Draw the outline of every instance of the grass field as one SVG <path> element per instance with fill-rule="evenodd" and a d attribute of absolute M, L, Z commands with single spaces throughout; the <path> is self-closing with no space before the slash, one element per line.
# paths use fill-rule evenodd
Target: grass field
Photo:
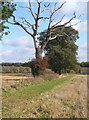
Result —
<path fill-rule="evenodd" d="M 61 111 L 58 113 L 60 107 L 60 111 L 63 108 L 63 109 L 67 107 L 68 110 L 66 111 L 69 112 L 70 110 L 70 114 L 68 116 L 66 113 L 67 117 L 72 117 L 76 116 L 76 112 L 75 114 L 76 108 L 76 98 L 75 91 L 76 93 L 76 94 L 80 95 L 80 90 L 79 92 L 78 88 L 74 90 L 73 91 L 72 96 L 75 100 L 75 103 L 72 103 L 73 101 L 70 101 L 71 100 L 69 94 L 65 93 L 66 92 L 67 92 L 67 89 L 68 89 L 70 93 L 74 84 L 74 87 L 78 87 L 79 86 L 75 85 L 76 80 L 75 78 L 79 79 L 76 77 L 76 75 L 71 74 L 67 76 L 62 78 L 58 78 L 54 80 L 49 81 L 45 81 L 41 83 L 32 85 L 30 86 L 24 86 L 22 87 L 20 86 L 16 88 L 8 89 L 5 91 L 3 91 L 3 113 L 2 111 L 3 118 L 38 118 L 42 118 L 53 117 L 51 118 L 64 117 L 65 115 L 65 113 L 64 112 L 64 116 L 62 112 L 64 111 L 65 112 L 65 110 L 63 110 Z M 60 95 L 64 96 L 63 95 L 67 97 L 67 100 L 69 99 L 69 101 L 67 101 L 66 102 L 65 98 L 61 98 L 60 99 Z M 81 112 L 81 114 L 78 114 L 83 117 L 85 116 L 85 109 L 84 111 L 84 116 Z M 68 85 L 70 86 L 64 91 L 62 89 L 66 87 Z M 54 108 L 56 113 L 53 114 L 53 112 Z M 59 96 L 59 98 L 55 97 L 56 95 Z M 80 78 L 77 82 L 79 81 L 80 84 Z M 78 101 L 77 99 L 77 102 L 80 102 L 80 100 Z M 72 86 L 72 87 L 70 87 L 71 84 Z M 61 91 L 63 92 L 61 93 L 60 91 Z M 74 93 L 75 96 L 73 96 Z M 72 104 L 73 104 L 75 105 L 73 106 Z M 78 95 L 77 97 L 79 97 Z M 68 103 L 68 107 L 67 105 Z M 60 116 L 59 114 L 60 112 Z M 77 93 L 76 91 L 77 90 Z M 84 94 L 85 96 L 85 93 Z"/>
<path fill-rule="evenodd" d="M 45 70 L 47 71 L 43 74 L 45 75 L 42 75 L 39 77 L 34 78 L 31 73 L 3 73 L 1 77 L 0 75 L 1 78 L 0 79 L 2 79 L 3 83 L 2 81 L 2 88 L 5 89 L 10 88 L 12 86 L 16 86 L 17 87 L 19 85 L 23 86 L 26 85 L 30 85 L 40 83 L 46 81 L 52 80 L 58 78 L 59 76 L 60 75 L 56 74 L 53 72 L 49 70 Z"/>

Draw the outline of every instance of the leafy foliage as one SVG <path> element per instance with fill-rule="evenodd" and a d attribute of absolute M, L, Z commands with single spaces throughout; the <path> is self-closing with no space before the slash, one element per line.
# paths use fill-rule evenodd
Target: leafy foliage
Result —
<path fill-rule="evenodd" d="M 9 27 L 5 25 L 5 23 L 10 17 L 11 19 L 11 15 L 12 16 L 14 11 L 16 10 L 15 5 L 16 7 L 16 4 L 9 2 L 0 2 L 0 12 L 3 14 L 0 14 L 0 29 L 1 27 L 0 31 L 1 35 L 0 36 L 0 41 L 1 39 L 4 34 L 7 35 L 8 35 L 9 31 L 4 31 L 7 29 L 9 29 Z"/>
<path fill-rule="evenodd" d="M 89 62 L 81 62 L 80 65 L 82 67 L 89 67 Z"/>
<path fill-rule="evenodd" d="M 31 64 L 30 62 L 31 66 L 31 70 L 34 77 L 39 75 L 43 73 L 41 72 L 46 70 L 45 69 L 48 67 L 48 57 L 46 55 L 43 59 L 39 59 L 39 58 L 32 60 Z"/>
<path fill-rule="evenodd" d="M 49 57 L 49 64 L 51 69 L 57 73 L 61 74 L 62 69 L 63 70 L 67 72 L 68 72 L 72 69 L 75 69 L 77 62 L 77 58 L 76 58 L 78 46 L 75 43 L 78 38 L 79 38 L 78 35 L 78 31 L 74 29 L 71 27 L 66 27 L 62 30 L 60 29 L 56 29 L 56 31 L 54 31 L 54 35 L 59 33 L 63 35 L 63 37 L 57 38 L 51 41 L 50 40 L 45 49 L 45 50 L 47 53 Z M 45 40 L 46 35 L 46 31 L 45 31 L 41 33 L 40 32 L 40 36 L 39 38 L 41 46 L 43 45 L 46 39 Z"/>

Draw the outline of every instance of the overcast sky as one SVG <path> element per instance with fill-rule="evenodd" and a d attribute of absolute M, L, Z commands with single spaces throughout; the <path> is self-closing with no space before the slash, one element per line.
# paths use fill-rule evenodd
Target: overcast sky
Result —
<path fill-rule="evenodd" d="M 17 26 L 9 25 L 10 29 L 10 34 L 6 36 L 4 36 L 2 42 L 0 42 L 0 58 L 0 62 L 26 62 L 30 59 L 33 59 L 35 55 L 34 45 L 33 42 L 32 38 L 28 36 L 29 35 L 25 33 L 23 29 Z M 79 38 L 76 43 L 79 47 L 78 52 L 78 62 L 87 61 L 87 53 L 89 53 L 87 50 L 87 44 L 88 46 L 87 39 L 87 1 L 89 0 L 67 0 L 65 5 L 64 6 L 55 16 L 56 20 L 58 17 L 59 16 L 63 16 L 61 15 L 66 14 L 65 18 L 64 18 L 63 22 L 67 21 L 72 16 L 75 11 L 77 16 L 82 15 L 80 19 L 76 19 L 72 22 L 75 23 L 76 23 L 80 21 L 82 22 L 73 27 L 79 31 Z M 18 21 L 20 17 L 20 16 L 24 16 L 29 19 L 29 17 L 31 22 L 32 22 L 31 17 L 28 12 L 21 8 L 18 7 L 21 5 L 27 5 L 27 3 L 23 1 L 28 1 L 26 0 L 19 0 L 19 3 L 18 0 L 14 0 L 16 3 L 17 1 L 17 11 L 15 12 L 15 16 L 16 14 Z M 47 23 L 43 23 L 41 26 L 39 32 L 47 28 L 45 27 Z M 60 2 L 63 2 L 65 0 L 60 0 Z M 47 0 L 45 1 L 49 1 L 51 0 Z M 35 3 L 34 4 L 35 6 Z"/>

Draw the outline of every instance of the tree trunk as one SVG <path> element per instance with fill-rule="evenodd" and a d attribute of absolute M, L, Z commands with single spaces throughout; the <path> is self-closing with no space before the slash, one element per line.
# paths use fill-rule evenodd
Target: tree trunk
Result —
<path fill-rule="evenodd" d="M 34 49 L 36 50 L 35 57 L 39 59 L 42 59 L 42 52 L 41 48 L 37 47 L 39 48 Z"/>
<path fill-rule="evenodd" d="M 39 58 L 37 59 L 42 59 L 42 49 L 40 47 L 38 40 L 37 35 L 34 36 L 34 41 L 35 51 L 35 55 L 36 59 Z"/>
<path fill-rule="evenodd" d="M 61 70 L 59 68 L 58 74 L 61 75 Z"/>

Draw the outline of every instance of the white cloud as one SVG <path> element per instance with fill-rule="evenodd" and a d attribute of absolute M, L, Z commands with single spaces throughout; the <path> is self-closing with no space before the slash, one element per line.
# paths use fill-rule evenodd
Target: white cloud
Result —
<path fill-rule="evenodd" d="M 35 52 L 33 48 L 18 48 L 20 49 L 8 50 L 4 50 L 4 51 L 0 53 L 0 62 L 3 62 L 1 61 L 6 62 L 25 62 L 29 60 L 30 57 L 30 59 L 34 58 L 35 53 L 34 55 Z"/>
<path fill-rule="evenodd" d="M 79 32 L 87 32 L 87 21 L 82 21 L 80 22 L 80 20 L 76 19 L 72 22 L 74 24 L 78 23 L 78 24 L 73 26 L 74 28 L 77 29 Z M 79 23 L 80 22 L 80 23 Z"/>
<path fill-rule="evenodd" d="M 2 43 L 3 50 L 0 54 L 0 62 L 3 62 L 1 61 L 6 62 L 25 62 L 29 60 L 30 57 L 30 59 L 34 58 L 35 54 L 34 46 L 33 45 L 33 41 L 31 40 L 30 39 L 28 36 L 24 36 L 20 38 L 16 38 L 15 40 L 11 40 L 7 39 L 8 40 L 3 40 Z M 12 48 L 13 46 L 13 50 Z"/>
<path fill-rule="evenodd" d="M 89 44 L 85 43 L 84 43 L 80 45 L 78 51 L 78 61 L 80 62 L 87 61 L 88 51 L 88 49 L 87 49 L 89 45 Z"/>
<path fill-rule="evenodd" d="M 78 14 L 82 14 L 87 12 L 87 4 L 86 3 L 78 2 L 68 2 L 68 0 L 63 8 L 62 13 L 66 13 L 65 14 L 76 12 Z"/>
<path fill-rule="evenodd" d="M 26 46 L 29 47 L 27 46 L 32 47 L 33 47 L 33 43 L 31 39 L 30 41 L 30 38 L 26 36 L 22 36 L 24 37 L 13 39 L 15 40 L 7 39 L 2 41 L 2 45 L 7 45 L 15 47 L 25 46 L 24 47 Z"/>
<path fill-rule="evenodd" d="M 12 51 L 11 50 L 8 50 L 4 51 L 0 53 L 0 57 L 10 55 L 12 54 Z"/>

